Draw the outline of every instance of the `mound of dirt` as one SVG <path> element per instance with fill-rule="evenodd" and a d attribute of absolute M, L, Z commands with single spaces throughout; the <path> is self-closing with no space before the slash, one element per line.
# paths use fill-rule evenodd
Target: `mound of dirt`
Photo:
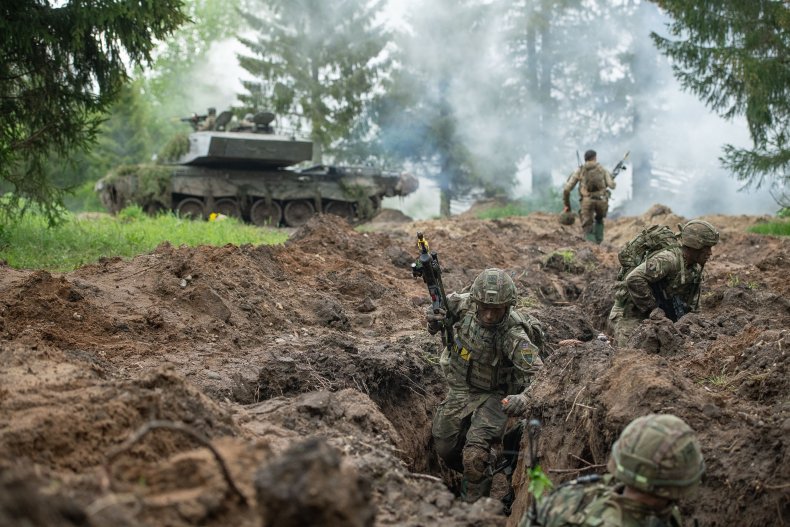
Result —
<path fill-rule="evenodd" d="M 64 275 L 3 267 L 0 276 L 0 472 L 6 489 L 23 480 L 13 500 L 0 500 L 0 523 L 26 517 L 33 525 L 270 525 L 304 520 L 302 515 L 360 525 L 505 525 L 499 502 L 487 498 L 469 506 L 453 496 L 454 480 L 432 452 L 429 424 L 446 389 L 437 362 L 440 342 L 424 330 L 425 285 L 411 275 L 417 231 L 424 232 L 443 265 L 446 290 L 463 290 L 485 267 L 498 266 L 513 274 L 522 308 L 543 321 L 551 354 L 533 389 L 533 414 L 544 420 L 543 464 L 556 482 L 580 473 L 601 472 L 613 440 L 631 419 L 653 411 L 677 413 L 699 432 L 709 469 L 697 499 L 684 501 L 684 513 L 708 525 L 770 525 L 787 516 L 787 440 L 790 424 L 787 330 L 790 322 L 789 241 L 744 232 L 761 218 L 709 217 L 723 235 L 706 270 L 701 312 L 674 322 L 646 320 L 628 349 L 616 349 L 598 335 L 605 331 L 620 243 L 655 221 L 675 227 L 682 220 L 661 206 L 640 217 L 607 222 L 607 241 L 601 247 L 584 242 L 578 226 L 560 226 L 555 215 L 542 214 L 488 221 L 471 216 L 411 223 L 370 223 L 362 233 L 337 216 L 316 216 L 281 246 L 172 247 L 169 243 L 131 260 L 105 259 Z M 127 447 L 109 463 L 110 455 L 147 424 L 158 420 L 181 423 L 195 434 L 157 429 Z M 519 490 L 512 525 L 527 499 L 520 468 L 515 479 Z M 13 502 L 28 503 L 42 515 L 21 516 Z M 560 346 L 568 338 L 583 343 Z"/>
<path fill-rule="evenodd" d="M 415 220 L 405 214 L 400 210 L 384 208 L 375 216 L 369 222 L 374 224 L 387 223 L 409 223 Z"/>

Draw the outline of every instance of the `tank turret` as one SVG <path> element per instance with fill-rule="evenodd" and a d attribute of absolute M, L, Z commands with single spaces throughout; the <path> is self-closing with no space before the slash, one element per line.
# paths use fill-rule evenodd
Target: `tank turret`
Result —
<path fill-rule="evenodd" d="M 315 213 L 337 214 L 353 221 L 368 219 L 380 211 L 382 197 L 404 196 L 416 190 L 418 183 L 413 176 L 384 171 L 371 167 L 315 166 L 303 169 L 288 168 L 312 159 L 312 142 L 275 134 L 272 125 L 274 114 L 263 112 L 234 122 L 232 113 L 226 110 L 212 120 L 212 114 L 181 119 L 193 125 L 193 133 L 176 136 L 163 150 L 156 164 L 121 166 L 97 182 L 96 189 L 104 205 L 114 213 L 133 203 L 138 203 L 148 214 L 168 209 L 196 219 L 207 218 L 212 212 L 240 218 L 258 225 L 302 226 Z"/>

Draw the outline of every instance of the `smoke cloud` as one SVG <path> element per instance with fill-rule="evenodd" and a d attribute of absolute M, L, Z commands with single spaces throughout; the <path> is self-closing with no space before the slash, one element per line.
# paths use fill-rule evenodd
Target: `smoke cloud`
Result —
<path fill-rule="evenodd" d="M 723 169 L 718 160 L 724 144 L 751 145 L 745 120 L 726 121 L 709 111 L 698 99 L 682 90 L 666 59 L 654 50 L 649 32 L 663 33 L 668 19 L 653 3 L 625 3 L 612 0 L 606 5 L 632 7 L 625 27 L 622 19 L 610 17 L 602 1 L 584 2 L 584 9 L 559 13 L 555 20 L 563 25 L 552 38 L 563 39 L 563 55 L 553 68 L 552 109 L 541 108 L 537 94 L 524 94 L 523 107 L 501 112 L 502 89 L 486 80 L 497 79 L 501 88 L 508 84 L 520 67 L 507 53 L 506 36 L 508 2 L 488 2 L 493 20 L 484 22 L 488 31 L 483 38 L 452 39 L 451 55 L 465 60 L 450 70 L 447 99 L 461 122 L 466 123 L 462 139 L 484 169 L 503 157 L 515 159 L 517 183 L 510 197 L 517 198 L 531 193 L 532 165 L 550 166 L 553 185 L 560 186 L 576 166 L 575 150 L 597 149 L 599 161 L 611 170 L 626 151 L 648 153 L 652 168 L 649 187 L 640 200 L 632 200 L 633 165 L 620 174 L 610 209 L 629 214 L 639 214 L 655 202 L 665 204 L 677 213 L 690 217 L 711 213 L 748 214 L 772 213 L 778 208 L 766 189 L 739 190 L 744 185 Z M 425 21 L 448 15 L 435 11 L 444 9 L 443 2 L 412 0 L 392 0 L 390 4 L 391 24 L 398 29 L 418 27 Z M 418 219 L 438 215 L 438 189 L 423 177 L 419 193 L 404 200 L 385 200 L 385 206 L 397 208 Z M 538 150 L 541 154 L 535 159 L 530 158 L 528 145 L 544 141 L 535 122 L 542 113 L 554 115 L 569 130 Z M 441 45 L 417 45 L 413 48 L 420 55 L 406 58 L 420 64 L 442 63 L 449 51 Z M 626 106 L 650 109 L 649 120 L 636 128 L 622 115 Z M 639 77 L 643 90 L 623 97 L 619 92 L 627 76 Z M 630 71 L 621 65 L 623 54 L 633 56 Z M 453 202 L 453 213 L 461 212 L 469 203 Z M 581 108 L 573 103 L 581 99 L 586 102 Z M 592 75 L 584 68 L 596 64 Z M 514 114 L 525 115 L 524 119 L 514 120 Z"/>

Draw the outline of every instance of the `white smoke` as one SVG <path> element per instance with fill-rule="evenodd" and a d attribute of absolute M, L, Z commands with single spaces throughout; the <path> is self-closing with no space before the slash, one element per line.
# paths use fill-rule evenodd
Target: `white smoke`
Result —
<path fill-rule="evenodd" d="M 683 91 L 664 58 L 660 57 L 659 64 L 636 64 L 637 68 L 650 68 L 652 90 L 637 95 L 635 104 L 661 104 L 653 126 L 644 127 L 640 136 L 613 143 L 554 146 L 564 156 L 552 168 L 553 183 L 559 187 L 575 166 L 575 150 L 596 149 L 600 162 L 611 169 L 627 150 L 633 155 L 641 147 L 653 151 L 654 180 L 648 200 L 640 203 L 631 202 L 632 166 L 620 173 L 611 206 L 624 208 L 626 213 L 639 213 L 654 203 L 663 203 L 678 213 L 688 217 L 711 213 L 772 213 L 777 207 L 767 189 L 738 191 L 743 185 L 721 167 L 719 159 L 724 144 L 747 147 L 751 145 L 745 119 L 727 121 L 710 112 L 696 97 Z M 447 100 L 469 126 L 466 130 L 467 146 L 482 159 L 499 154 L 513 155 L 522 151 L 521 160 L 515 169 L 518 182 L 513 197 L 525 195 L 531 191 L 531 168 L 533 161 L 524 152 L 523 146 L 536 138 L 536 132 L 529 122 L 514 123 L 510 114 L 491 114 L 492 100 L 499 96 L 494 86 L 481 91 L 481 80 L 517 68 L 506 55 L 503 30 L 487 35 L 485 40 L 467 39 L 465 49 L 451 49 L 452 55 L 468 57 L 468 61 L 458 66 Z M 616 52 L 633 52 L 636 48 L 653 45 L 649 35 L 651 31 L 662 33 L 668 20 L 653 3 L 638 5 L 639 12 L 633 27 L 623 27 L 620 20 L 601 16 L 594 7 L 601 2 L 585 2 L 587 9 L 572 16 L 591 18 L 584 23 L 588 34 L 580 34 L 570 41 L 577 44 L 570 52 L 579 62 L 590 61 L 607 65 L 600 73 L 602 80 L 611 82 L 625 75 L 614 59 Z M 438 3 L 416 0 L 390 0 L 389 9 L 392 27 L 403 28 L 405 19 L 411 19 L 416 27 L 422 18 L 429 19 L 437 16 Z M 415 218 L 434 217 L 438 211 L 438 189 L 423 180 L 417 196 L 407 198 L 404 205 L 387 201 L 385 205 L 400 208 Z M 449 51 L 440 45 L 418 47 L 421 63 L 440 62 Z M 606 37 L 606 56 L 590 57 L 590 42 Z M 584 92 L 585 86 L 568 86 L 566 90 Z M 470 66 L 480 68 L 471 77 L 465 69 Z M 601 126 L 617 126 L 602 118 Z M 507 7 L 508 2 L 484 2 Z M 564 100 L 563 94 L 554 93 L 555 99 Z M 453 213 L 461 209 L 454 203 Z M 506 154 L 507 148 L 519 149 Z M 515 134 L 521 141 L 511 141 Z M 614 0 L 611 5 L 623 5 Z M 453 38 L 454 47 L 460 41 Z"/>

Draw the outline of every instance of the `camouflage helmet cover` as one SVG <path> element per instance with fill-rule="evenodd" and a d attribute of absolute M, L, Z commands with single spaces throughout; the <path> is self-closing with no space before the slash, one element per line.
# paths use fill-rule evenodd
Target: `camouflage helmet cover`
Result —
<path fill-rule="evenodd" d="M 489 268 L 479 274 L 473 282 L 471 290 L 471 296 L 473 300 L 479 304 L 494 307 L 505 307 L 515 305 L 517 297 L 517 292 L 515 284 L 509 274 L 502 270 L 497 268 Z"/>
<path fill-rule="evenodd" d="M 560 224 L 567 225 L 573 225 L 576 219 L 576 214 L 570 211 L 562 212 L 559 216 L 559 220 Z"/>
<path fill-rule="evenodd" d="M 698 485 L 705 470 L 705 464 L 699 444 L 694 431 L 681 419 L 673 415 L 652 414 L 635 419 L 627 426 L 613 446 L 608 468 L 615 478 L 628 485 L 644 492 L 672 500 L 677 499 L 687 494 Z"/>
<path fill-rule="evenodd" d="M 685 246 L 694 249 L 701 249 L 704 247 L 711 247 L 717 244 L 719 240 L 719 234 L 713 225 L 706 221 L 700 220 L 691 220 L 680 228 L 680 242 Z"/>

